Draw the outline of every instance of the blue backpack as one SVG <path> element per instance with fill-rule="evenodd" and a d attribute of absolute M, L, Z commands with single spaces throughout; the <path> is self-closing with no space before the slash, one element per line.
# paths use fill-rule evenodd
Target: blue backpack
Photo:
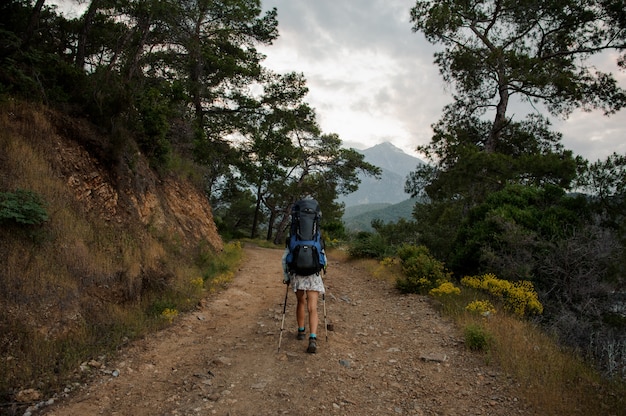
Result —
<path fill-rule="evenodd" d="M 290 235 L 287 241 L 289 252 L 286 258 L 286 262 L 290 271 L 299 275 L 306 276 L 318 273 L 325 267 L 326 263 L 325 255 L 323 251 L 324 245 L 321 235 L 319 226 L 321 217 L 321 211 L 318 202 L 312 199 L 304 199 L 295 203 L 291 212 L 291 218 Z"/>

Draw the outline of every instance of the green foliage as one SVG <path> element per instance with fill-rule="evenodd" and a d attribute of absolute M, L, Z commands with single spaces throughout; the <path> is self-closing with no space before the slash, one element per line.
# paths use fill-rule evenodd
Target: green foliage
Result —
<path fill-rule="evenodd" d="M 415 241 L 415 224 L 404 219 L 400 219 L 396 224 L 392 222 L 385 224 L 380 220 L 372 220 L 372 227 L 377 232 L 370 232 L 364 231 L 357 233 L 355 238 L 350 242 L 349 252 L 351 256 L 359 258 L 372 258 L 381 259 L 394 255 L 397 247 L 403 243 Z"/>
<path fill-rule="evenodd" d="M 624 221 L 626 210 L 626 155 L 620 155 L 614 152 L 604 160 L 599 160 L 594 163 L 582 167 L 578 180 L 578 186 L 586 191 L 593 196 L 591 202 L 598 212 L 606 225 L 618 229 L 621 227 L 626 227 Z"/>
<path fill-rule="evenodd" d="M 449 264 L 453 249 L 453 245 L 463 218 L 464 211 L 462 201 L 429 201 L 415 204 L 413 214 L 415 221 L 416 233 L 420 244 L 426 245 L 435 257 Z"/>
<path fill-rule="evenodd" d="M 345 229 L 344 224 L 340 221 L 325 221 L 324 226 L 322 231 L 324 235 L 324 239 L 328 242 L 338 240 L 345 240 L 347 237 L 347 233 Z"/>
<path fill-rule="evenodd" d="M 493 339 L 493 337 L 485 328 L 478 324 L 469 324 L 464 329 L 464 335 L 465 343 L 466 347 L 473 351 L 484 351 L 489 349 Z"/>
<path fill-rule="evenodd" d="M 0 192 L 0 223 L 4 222 L 15 223 L 22 225 L 40 225 L 47 221 L 49 218 L 45 208 L 45 204 L 39 195 L 31 191 L 25 190 L 18 190 L 14 192 Z"/>
<path fill-rule="evenodd" d="M 227 240 L 242 238 L 250 235 L 256 208 L 256 201 L 254 196 L 250 190 L 245 188 L 245 184 L 241 183 L 234 177 L 230 177 L 223 183 L 222 188 L 218 194 L 212 196 L 210 200 L 215 223 L 221 236 Z"/>
<path fill-rule="evenodd" d="M 430 144 L 418 147 L 420 151 L 433 161 L 433 166 L 423 166 L 411 174 L 406 185 L 406 190 L 414 195 L 425 192 L 432 201 L 460 201 L 470 207 L 480 203 L 491 193 L 502 189 L 508 184 L 516 184 L 538 186 L 554 185 L 563 188 L 569 187 L 582 163 L 581 158 L 576 158 L 560 144 L 561 135 L 550 131 L 550 123 L 544 118 L 534 115 L 521 122 L 510 122 L 499 131 L 499 140 L 493 151 L 487 152 L 484 147 L 484 139 L 489 133 L 490 124 L 475 117 L 460 119 L 453 115 L 448 114 L 433 127 L 435 132 Z"/>
<path fill-rule="evenodd" d="M 149 89 L 144 90 L 138 100 L 137 111 L 139 112 L 140 126 L 139 128 L 143 133 L 137 141 L 142 150 L 156 166 L 163 166 L 167 163 L 169 155 L 171 151 L 171 146 L 167 138 L 167 134 L 169 130 L 169 115 L 170 111 L 169 104 L 167 97 L 154 87 Z"/>
<path fill-rule="evenodd" d="M 382 220 L 378 219 L 373 220 L 371 225 L 374 230 L 384 238 L 391 247 L 397 247 L 402 244 L 407 243 L 416 243 L 418 235 L 415 222 L 410 221 L 406 219 L 402 218 L 395 222 L 384 223 Z"/>
<path fill-rule="evenodd" d="M 426 294 L 431 290 L 441 286 L 445 282 L 449 281 L 451 277 L 451 273 L 445 270 L 444 264 L 432 257 L 427 247 L 422 245 L 418 246 L 407 244 L 403 244 L 397 251 L 397 255 L 400 259 L 401 263 L 401 267 L 403 275 L 398 277 L 396 281 L 396 287 L 401 291 L 405 293 L 415 293 Z"/>
<path fill-rule="evenodd" d="M 146 311 L 147 314 L 152 317 L 159 317 L 167 310 L 175 310 L 177 305 L 177 301 L 170 297 L 164 296 L 154 300 L 147 306 Z"/>
<path fill-rule="evenodd" d="M 382 259 L 393 254 L 388 243 L 383 236 L 377 233 L 361 232 L 350 242 L 348 251 L 350 256 L 356 258 L 367 258 Z"/>
<path fill-rule="evenodd" d="M 591 218 L 585 198 L 566 195 L 563 190 L 555 186 L 536 187 L 519 185 L 509 185 L 502 190 L 489 195 L 483 203 L 470 210 L 464 221 L 459 227 L 454 243 L 453 253 L 451 257 L 451 266 L 458 274 L 473 274 L 488 270 L 492 270 L 499 275 L 508 279 L 531 279 L 535 274 L 536 255 L 540 254 L 551 241 L 565 238 Z"/>
<path fill-rule="evenodd" d="M 197 264 L 203 271 L 202 278 L 205 282 L 209 282 L 228 272 L 233 270 L 236 264 L 240 261 L 242 254 L 242 245 L 238 242 L 234 241 L 225 245 L 223 250 L 218 256 L 209 251 L 208 248 L 204 249 L 201 248 L 198 256 L 196 260 Z"/>

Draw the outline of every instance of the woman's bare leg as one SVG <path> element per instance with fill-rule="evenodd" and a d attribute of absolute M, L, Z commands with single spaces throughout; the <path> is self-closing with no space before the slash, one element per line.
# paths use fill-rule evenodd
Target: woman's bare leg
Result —
<path fill-rule="evenodd" d="M 307 306 L 309 317 L 310 333 L 315 334 L 317 333 L 318 321 L 318 315 L 317 306 L 319 295 L 319 293 L 315 291 L 309 291 L 305 294 L 307 294 Z"/>

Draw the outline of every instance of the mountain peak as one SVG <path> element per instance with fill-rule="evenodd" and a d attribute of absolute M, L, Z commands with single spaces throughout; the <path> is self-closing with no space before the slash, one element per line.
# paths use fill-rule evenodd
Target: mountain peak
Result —
<path fill-rule="evenodd" d="M 418 165 L 423 164 L 423 161 L 415 157 L 408 154 L 396 146 L 389 142 L 382 142 L 362 151 L 367 162 L 399 175 L 404 178 L 408 173 L 415 170 Z"/>
<path fill-rule="evenodd" d="M 380 180 L 375 179 L 362 174 L 359 175 L 361 182 L 357 191 L 349 195 L 340 197 L 340 200 L 350 206 L 372 203 L 396 203 L 408 199 L 409 196 L 404 192 L 404 183 L 409 172 L 415 171 L 418 166 L 425 163 L 419 159 L 406 153 L 389 142 L 382 142 L 360 152 L 364 155 L 364 160 L 373 165 L 381 168 L 382 172 Z"/>
<path fill-rule="evenodd" d="M 401 149 L 392 144 L 391 142 L 385 141 L 386 142 L 379 143 L 369 148 L 364 150 L 365 153 L 365 151 L 376 150 L 395 151 L 404 153 Z"/>

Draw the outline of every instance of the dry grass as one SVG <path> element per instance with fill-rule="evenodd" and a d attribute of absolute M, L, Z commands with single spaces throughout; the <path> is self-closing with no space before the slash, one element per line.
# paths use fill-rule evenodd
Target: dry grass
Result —
<path fill-rule="evenodd" d="M 533 402 L 535 406 L 547 414 L 556 415 L 586 415 L 593 414 L 622 415 L 626 414 L 625 386 L 620 382 L 603 379 L 594 369 L 573 352 L 562 349 L 547 335 L 529 322 L 525 322 L 505 314 L 500 314 L 483 322 L 484 327 L 493 335 L 494 344 L 489 353 L 498 365 L 516 378 L 526 393 L 526 397 Z"/>
<path fill-rule="evenodd" d="M 464 307 L 472 300 L 487 299 L 487 295 L 463 287 L 460 297 L 452 295 L 437 298 L 441 303 L 441 311 L 447 315 L 453 317 L 461 328 L 480 326 L 489 336 L 489 344 L 487 349 L 477 353 L 484 354 L 486 363 L 499 367 L 507 374 L 516 380 L 525 398 L 540 414 L 553 415 L 626 415 L 626 384 L 620 381 L 603 379 L 597 371 L 573 352 L 559 347 L 555 341 L 532 322 L 522 320 L 505 312 L 499 307 L 496 313 L 485 317 L 467 312 Z"/>
<path fill-rule="evenodd" d="M 531 322 L 522 320 L 500 310 L 487 318 L 466 312 L 465 307 L 469 302 L 489 298 L 484 294 L 464 287 L 460 295 L 448 295 L 437 298 L 440 310 L 444 314 L 455 319 L 459 327 L 464 329 L 479 326 L 489 337 L 489 348 L 475 353 L 483 355 L 486 363 L 497 367 L 516 380 L 525 400 L 533 405 L 538 414 L 555 416 L 588 415 L 626 416 L 626 382 L 605 379 L 586 362 L 574 353 L 559 347 L 551 337 L 547 335 Z M 391 259 L 387 259 L 381 262 L 369 259 L 352 260 L 356 267 L 363 267 L 376 277 L 393 284 L 401 272 L 398 264 Z"/>
<path fill-rule="evenodd" d="M 0 360 L 0 411 L 13 400 L 14 394 L 22 389 L 36 388 L 46 395 L 62 389 L 84 373 L 76 372 L 81 362 L 112 353 L 126 342 L 168 324 L 162 317 L 164 310 L 183 311 L 192 309 L 212 287 L 209 281 L 214 278 L 213 269 L 219 269 L 223 274 L 237 262 L 237 248 L 226 250 L 222 256 L 215 255 L 209 246 L 184 251 L 174 236 L 156 235 L 147 227 L 107 221 L 83 209 L 49 159 L 55 145 L 54 130 L 43 113 L 23 104 L 13 102 L 2 106 L 0 114 L 0 192 L 13 192 L 18 189 L 30 190 L 43 197 L 50 220 L 41 226 L 31 227 L 0 223 Z"/>

